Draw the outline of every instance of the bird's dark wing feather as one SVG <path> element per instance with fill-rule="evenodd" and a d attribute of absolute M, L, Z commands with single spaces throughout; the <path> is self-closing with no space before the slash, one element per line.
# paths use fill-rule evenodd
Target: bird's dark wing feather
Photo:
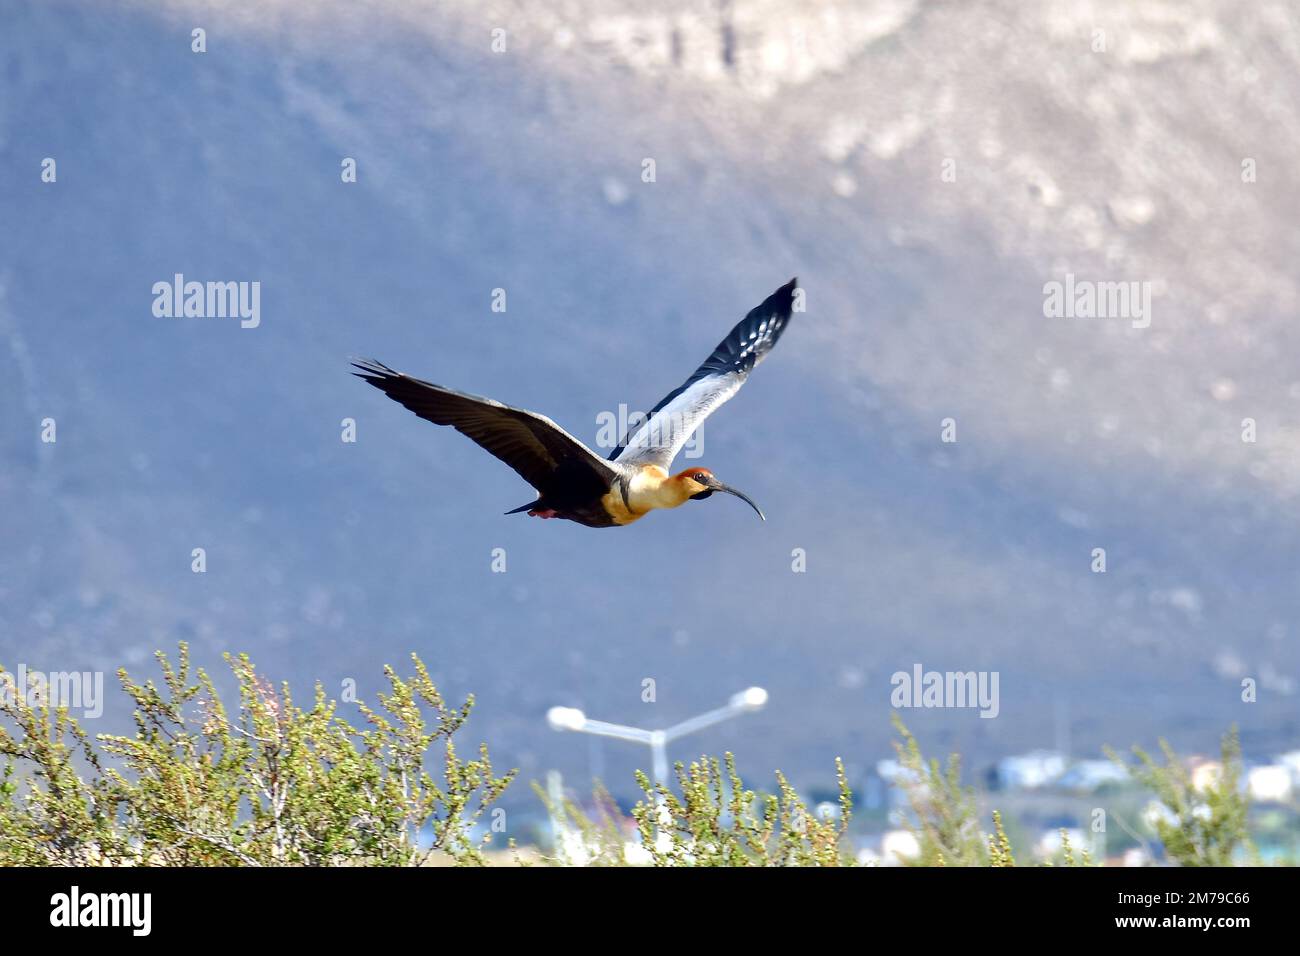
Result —
<path fill-rule="evenodd" d="M 434 423 L 453 427 L 512 468 L 544 496 L 553 490 L 558 482 L 581 482 L 592 487 L 608 487 L 616 475 L 615 469 L 545 416 L 505 405 L 491 399 L 465 394 L 405 375 L 373 360 L 353 361 L 357 375 L 422 418 Z"/>
<path fill-rule="evenodd" d="M 663 398 L 640 426 L 632 431 L 610 456 L 610 460 L 631 466 L 658 465 L 666 469 L 692 434 L 706 418 L 739 390 L 752 370 L 774 346 L 781 336 L 791 316 L 797 279 L 792 279 L 744 317 L 686 382 Z"/>

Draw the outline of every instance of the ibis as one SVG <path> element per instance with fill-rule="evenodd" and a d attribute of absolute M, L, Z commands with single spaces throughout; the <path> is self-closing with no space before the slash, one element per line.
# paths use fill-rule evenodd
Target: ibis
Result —
<path fill-rule="evenodd" d="M 677 508 L 689 500 L 705 500 L 718 491 L 740 498 L 765 520 L 761 509 L 744 493 L 718 480 L 708 468 L 693 466 L 673 475 L 668 471 L 673 461 L 704 420 L 737 392 L 783 334 L 793 310 L 798 279 L 791 279 L 745 316 L 686 381 L 663 398 L 646 417 L 639 416 L 609 457 L 604 459 L 544 415 L 437 385 L 396 371 L 375 360 L 354 360 L 355 374 L 426 421 L 453 427 L 516 471 L 536 490 L 537 499 L 510 511 L 541 518 L 562 518 L 590 527 L 615 527 L 633 523 L 655 509 Z"/>

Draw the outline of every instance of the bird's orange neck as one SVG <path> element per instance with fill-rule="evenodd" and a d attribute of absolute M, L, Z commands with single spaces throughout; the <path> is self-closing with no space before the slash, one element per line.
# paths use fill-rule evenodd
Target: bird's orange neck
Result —
<path fill-rule="evenodd" d="M 678 507 L 687 501 L 691 493 L 685 472 L 675 476 L 670 476 L 665 469 L 655 465 L 647 465 L 631 480 L 628 497 L 632 510 L 642 512 L 657 509 Z"/>
<path fill-rule="evenodd" d="M 623 500 L 621 489 L 614 488 L 601 499 L 604 507 L 618 525 L 627 524 L 637 520 L 653 510 L 675 508 L 685 503 L 698 488 L 686 477 L 695 470 L 688 470 L 672 477 L 661 466 L 649 465 L 642 468 L 629 482 L 627 490 L 627 502 Z"/>

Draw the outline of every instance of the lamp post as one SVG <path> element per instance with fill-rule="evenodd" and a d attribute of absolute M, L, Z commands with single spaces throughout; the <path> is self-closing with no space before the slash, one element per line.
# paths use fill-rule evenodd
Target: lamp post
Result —
<path fill-rule="evenodd" d="M 580 732 L 644 744 L 650 748 L 652 757 L 652 771 L 655 782 L 667 786 L 668 770 L 667 746 L 670 742 L 730 718 L 762 709 L 768 701 L 768 692 L 760 687 L 751 687 L 732 695 L 726 705 L 685 720 L 668 728 L 650 730 L 590 719 L 578 708 L 553 706 L 547 713 L 548 724 L 556 731 Z"/>

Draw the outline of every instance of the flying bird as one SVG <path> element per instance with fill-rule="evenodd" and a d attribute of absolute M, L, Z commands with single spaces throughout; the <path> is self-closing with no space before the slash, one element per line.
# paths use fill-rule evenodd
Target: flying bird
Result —
<path fill-rule="evenodd" d="M 593 528 L 628 525 L 656 509 L 672 508 L 722 492 L 741 498 L 765 520 L 762 511 L 747 495 L 721 482 L 707 468 L 692 467 L 672 476 L 667 469 L 702 421 L 739 391 L 751 372 L 779 340 L 790 319 L 798 279 L 792 279 L 746 315 L 688 379 L 660 401 L 643 421 L 639 421 L 605 460 L 544 415 L 453 390 L 400 373 L 374 360 L 354 360 L 355 374 L 424 419 L 439 425 L 450 425 L 515 470 L 537 491 L 537 499 L 505 514 L 527 513 L 538 518 L 564 518 Z"/>

